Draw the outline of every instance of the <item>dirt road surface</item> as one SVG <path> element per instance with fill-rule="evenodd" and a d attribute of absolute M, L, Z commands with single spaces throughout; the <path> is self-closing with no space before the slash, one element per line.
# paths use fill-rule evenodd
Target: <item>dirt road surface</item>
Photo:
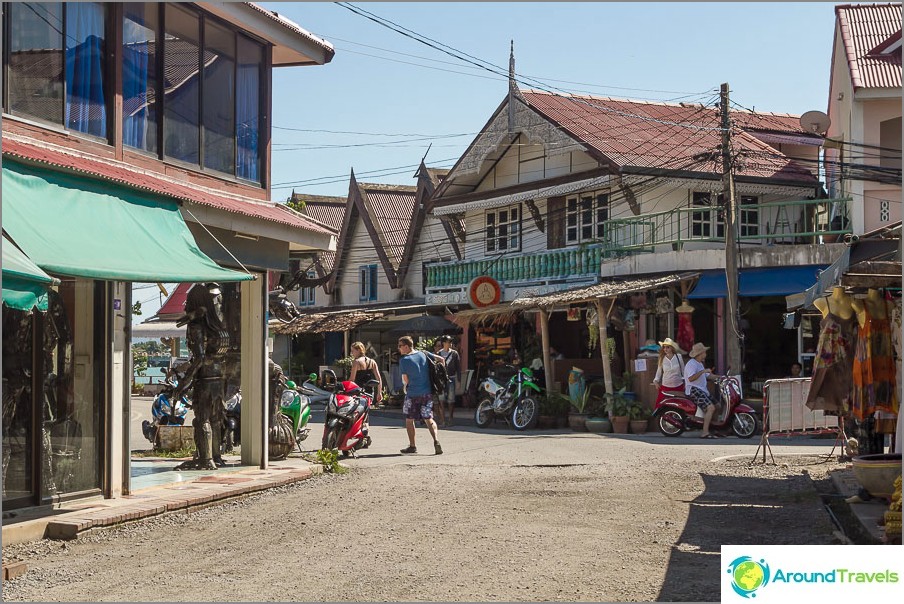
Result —
<path fill-rule="evenodd" d="M 407 442 L 399 417 L 375 418 L 374 445 L 361 458 L 348 460 L 349 474 L 329 475 L 194 512 L 183 512 L 86 535 L 73 542 L 46 541 L 3 548 L 3 560 L 24 560 L 30 569 L 23 577 L 4 583 L 3 600 L 13 601 L 718 601 L 721 544 L 838 544 L 835 527 L 818 494 L 831 489 L 826 473 L 841 466 L 827 455 L 833 441 L 806 439 L 783 440 L 773 447 L 779 465 L 750 463 L 759 439 L 700 440 L 694 433 L 673 440 L 654 433 L 642 436 L 591 435 L 561 431 L 518 433 L 501 429 L 457 428 L 440 433 L 446 454 L 435 456 L 426 429 L 418 432 L 420 455 L 402 456 L 397 453 Z"/>

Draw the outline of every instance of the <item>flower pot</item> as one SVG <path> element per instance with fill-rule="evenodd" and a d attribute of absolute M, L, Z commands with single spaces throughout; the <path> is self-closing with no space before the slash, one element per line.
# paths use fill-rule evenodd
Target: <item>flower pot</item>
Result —
<path fill-rule="evenodd" d="M 539 415 L 538 419 L 538 423 L 537 425 L 539 429 L 552 429 L 556 428 L 557 424 L 557 418 L 554 416 Z"/>
<path fill-rule="evenodd" d="M 588 431 L 585 424 L 588 414 L 578 413 L 570 413 L 568 416 L 568 424 L 570 428 L 574 431 Z"/>
<path fill-rule="evenodd" d="M 562 429 L 568 427 L 568 420 L 567 416 L 561 415 L 556 417 L 556 429 Z"/>
<path fill-rule="evenodd" d="M 628 434 L 629 423 L 630 421 L 629 416 L 611 416 L 611 421 L 614 433 L 621 434 Z"/>
<path fill-rule="evenodd" d="M 599 433 L 611 433 L 613 429 L 611 421 L 607 418 L 603 417 L 588 417 L 585 422 L 586 429 L 588 432 Z"/>
<path fill-rule="evenodd" d="M 855 477 L 862 487 L 873 497 L 891 498 L 894 491 L 894 480 L 902 474 L 902 458 L 901 453 L 896 454 L 872 454 L 853 457 L 852 462 Z"/>
<path fill-rule="evenodd" d="M 631 433 L 636 434 L 642 434 L 646 432 L 648 427 L 648 419 L 639 419 L 637 420 L 630 420 L 630 429 Z"/>

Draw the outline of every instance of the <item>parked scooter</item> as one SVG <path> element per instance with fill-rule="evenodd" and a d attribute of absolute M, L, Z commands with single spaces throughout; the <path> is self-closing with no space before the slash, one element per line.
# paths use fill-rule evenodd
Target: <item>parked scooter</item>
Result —
<path fill-rule="evenodd" d="M 284 428 L 292 437 L 278 440 L 271 439 L 269 446 L 269 459 L 274 460 L 285 459 L 296 446 L 301 451 L 300 443 L 308 437 L 310 429 L 307 425 L 311 416 L 310 403 L 308 397 L 298 392 L 294 381 L 286 379 L 280 373 L 280 381 L 279 406 L 276 416 L 272 420 L 271 430 L 275 428 L 279 430 Z"/>
<path fill-rule="evenodd" d="M 310 404 L 327 404 L 331 398 L 332 392 L 317 385 L 317 373 L 311 373 L 299 389 L 301 393 L 308 397 Z M 328 373 L 333 373 L 333 383 L 335 383 L 335 375 L 330 369 Z"/>
<path fill-rule="evenodd" d="M 539 404 L 533 393 L 540 393 L 541 389 L 534 383 L 532 370 L 526 367 L 519 369 L 509 366 L 517 371 L 505 384 L 498 382 L 492 377 L 488 377 L 478 386 L 478 404 L 475 415 L 476 426 L 483 428 L 487 427 L 498 417 L 504 417 L 516 430 L 521 431 L 531 428 L 537 423 L 539 416 Z"/>
<path fill-rule="evenodd" d="M 373 402 L 373 397 L 360 386 L 350 381 L 344 381 L 339 384 L 338 392 L 333 393 L 325 409 L 324 429 L 321 448 L 329 450 L 338 449 L 345 456 L 354 455 L 356 451 L 370 446 L 372 440 L 364 426 L 368 424 L 369 410 Z M 370 379 L 367 384 L 371 388 L 379 382 Z"/>
<path fill-rule="evenodd" d="M 143 420 L 142 425 L 142 434 L 155 446 L 159 445 L 158 427 L 168 425 L 184 425 L 186 415 L 191 406 L 190 402 L 184 395 L 178 400 L 174 401 L 179 379 L 184 378 L 184 374 L 180 374 L 176 366 L 167 371 L 163 388 L 160 393 L 156 395 L 152 404 L 152 420 Z"/>
<path fill-rule="evenodd" d="M 724 375 L 717 378 L 716 382 L 717 400 L 722 406 L 711 419 L 710 430 L 726 430 L 730 428 L 739 438 L 751 438 L 757 431 L 759 426 L 755 410 L 751 407 L 742 403 L 740 385 L 736 377 Z M 657 406 L 653 413 L 660 431 L 663 435 L 673 437 L 679 436 L 685 432 L 703 428 L 704 413 L 689 396 L 682 393 L 666 393 L 666 397 Z"/>

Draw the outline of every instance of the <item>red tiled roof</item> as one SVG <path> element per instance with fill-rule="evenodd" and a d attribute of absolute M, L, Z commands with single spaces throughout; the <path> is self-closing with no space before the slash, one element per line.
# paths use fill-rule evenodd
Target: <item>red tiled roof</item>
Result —
<path fill-rule="evenodd" d="M 712 173 L 721 173 L 713 161 L 695 161 L 695 157 L 712 153 L 721 143 L 720 123 L 717 109 L 697 104 L 667 104 L 587 96 L 556 95 L 537 91 L 521 91 L 521 95 L 532 108 L 588 147 L 590 151 L 609 160 L 619 167 L 651 168 Z M 756 161 L 747 161 L 745 167 L 737 172 L 738 176 L 775 178 L 812 182 L 816 180 L 810 171 L 783 156 L 779 151 L 757 140 L 744 130 L 803 133 L 796 117 L 786 114 L 759 113 L 738 111 L 731 114 L 736 127 L 742 130 L 733 136 L 735 151 L 745 151 L 756 156 Z"/>
<path fill-rule="evenodd" d="M 837 26 L 840 31 L 854 89 L 863 88 L 900 88 L 902 84 L 902 56 L 900 48 L 890 53 L 881 54 L 892 36 L 900 37 L 902 26 L 902 3 L 884 4 L 840 5 L 835 7 Z"/>
<path fill-rule="evenodd" d="M 217 194 L 190 184 L 170 181 L 159 175 L 138 171 L 127 164 L 108 159 L 95 158 L 74 154 L 61 149 L 33 145 L 4 136 L 2 151 L 3 155 L 90 175 L 99 179 L 110 181 L 158 194 L 215 208 L 232 213 L 253 217 L 316 233 L 333 234 L 329 229 L 312 222 L 282 204 Z"/>
<path fill-rule="evenodd" d="M 370 217 L 378 234 L 382 241 L 383 247 L 392 264 L 394 269 L 398 270 L 405 250 L 405 246 L 412 223 L 416 203 L 416 187 L 396 185 L 383 185 L 359 183 L 359 187 Z"/>
<path fill-rule="evenodd" d="M 185 303 L 188 291 L 195 284 L 191 283 L 179 283 L 158 311 L 155 316 L 163 318 L 177 318 L 184 314 Z"/>

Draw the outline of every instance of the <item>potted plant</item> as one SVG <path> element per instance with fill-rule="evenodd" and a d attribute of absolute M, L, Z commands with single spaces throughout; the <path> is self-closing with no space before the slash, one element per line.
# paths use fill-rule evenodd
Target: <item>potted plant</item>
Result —
<path fill-rule="evenodd" d="M 642 434 L 647 432 L 650 414 L 648 409 L 639 402 L 635 400 L 628 403 L 628 411 L 630 419 L 630 429 L 632 434 Z"/>
<path fill-rule="evenodd" d="M 629 399 L 636 398 L 633 389 L 635 374 L 629 370 L 627 370 L 614 380 L 614 387 L 622 392 L 623 396 Z"/>
<path fill-rule="evenodd" d="M 629 410 L 629 399 L 624 396 L 625 388 L 623 385 L 617 392 L 611 394 L 607 394 L 606 410 L 612 423 L 613 428 L 613 432 L 621 434 L 627 433 L 630 419 Z"/>
<path fill-rule="evenodd" d="M 608 433 L 612 432 L 612 424 L 606 412 L 606 407 L 604 399 L 595 397 L 591 397 L 588 406 L 588 416 L 585 422 L 587 431 L 597 433 Z"/>
<path fill-rule="evenodd" d="M 539 407 L 538 429 L 552 429 L 557 427 L 557 415 L 559 415 L 560 404 L 558 395 L 550 394 L 542 394 L 537 396 Z"/>
<path fill-rule="evenodd" d="M 336 372 L 343 377 L 347 378 L 350 372 L 351 366 L 354 360 L 352 356 L 347 356 L 347 357 L 338 359 L 334 361 L 334 366 L 340 371 Z"/>

